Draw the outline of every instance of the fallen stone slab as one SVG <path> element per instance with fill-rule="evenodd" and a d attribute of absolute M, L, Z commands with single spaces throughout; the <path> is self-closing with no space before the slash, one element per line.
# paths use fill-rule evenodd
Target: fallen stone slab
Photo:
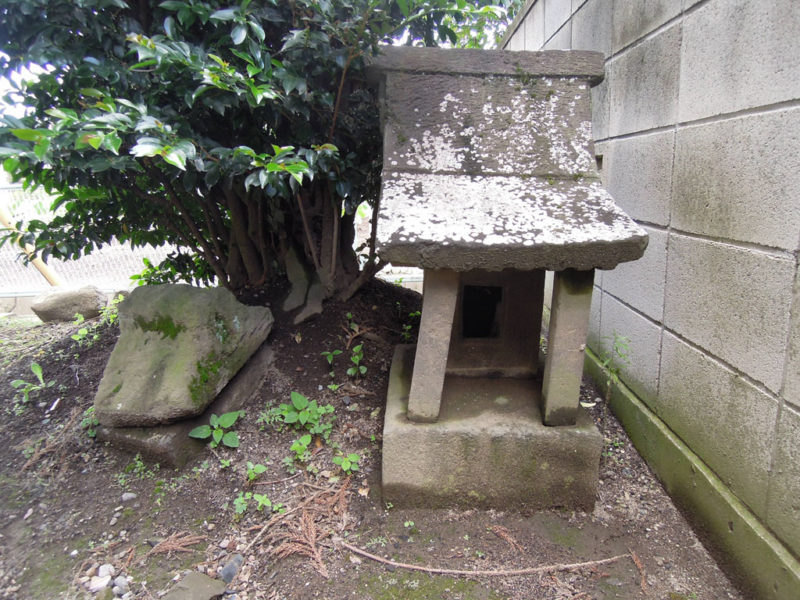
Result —
<path fill-rule="evenodd" d="M 94 286 L 84 286 L 86 287 L 67 289 L 55 288 L 37 297 L 31 305 L 31 309 L 38 318 L 45 322 L 69 322 L 74 320 L 76 314 L 81 314 L 86 320 L 100 315 L 101 309 L 106 306 L 106 295 Z"/>
<path fill-rule="evenodd" d="M 181 467 L 205 450 L 206 442 L 187 436 L 196 426 L 207 424 L 211 413 L 219 415 L 241 409 L 258 390 L 269 375 L 275 358 L 274 353 L 268 343 L 264 343 L 228 384 L 212 403 L 203 415 L 178 423 L 149 427 L 109 427 L 101 425 L 97 428 L 97 439 L 128 451 L 133 454 L 137 453 L 163 466 Z"/>
<path fill-rule="evenodd" d="M 157 285 L 137 288 L 119 308 L 120 338 L 111 354 L 95 398 L 95 414 L 101 425 L 117 427 L 151 426 L 171 423 L 201 414 L 264 341 L 270 332 L 274 320 L 269 308 L 246 306 L 238 302 L 230 291 L 220 288 L 197 288 L 186 285 Z"/>
<path fill-rule="evenodd" d="M 224 581 L 213 579 L 202 573 L 193 571 L 188 574 L 169 591 L 163 598 L 163 600 L 211 600 L 220 596 L 225 592 L 226 585 Z"/>

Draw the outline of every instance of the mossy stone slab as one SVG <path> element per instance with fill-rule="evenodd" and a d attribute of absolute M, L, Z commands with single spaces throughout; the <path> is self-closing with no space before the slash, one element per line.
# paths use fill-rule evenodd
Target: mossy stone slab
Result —
<path fill-rule="evenodd" d="M 119 307 L 120 337 L 111 355 L 95 398 L 95 414 L 102 425 L 114 427 L 150 426 L 171 423 L 201 414 L 268 336 L 273 323 L 273 316 L 268 308 L 246 306 L 238 302 L 230 291 L 220 288 L 197 288 L 186 285 L 160 285 L 137 288 Z"/>

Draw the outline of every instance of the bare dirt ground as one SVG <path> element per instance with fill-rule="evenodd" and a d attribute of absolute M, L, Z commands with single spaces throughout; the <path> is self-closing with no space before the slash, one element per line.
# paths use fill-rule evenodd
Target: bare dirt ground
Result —
<path fill-rule="evenodd" d="M 236 428 L 241 440 L 239 448 L 209 450 L 180 470 L 162 467 L 93 440 L 88 410 L 117 335 L 117 327 L 88 322 L 88 335 L 76 342 L 76 324 L 46 325 L 0 318 L 0 598 L 93 598 L 87 587 L 100 565 L 112 564 L 115 575 L 128 578 L 128 598 L 158 599 L 191 569 L 219 578 L 226 566 L 234 575 L 225 598 L 252 599 L 360 598 L 447 599 L 745 599 L 729 582 L 648 469 L 591 383 L 584 383 L 583 400 L 597 403 L 589 410 L 605 437 L 596 507 L 592 513 L 561 511 L 402 510 L 382 502 L 380 491 L 381 432 L 389 363 L 394 345 L 415 337 L 420 296 L 394 286 L 374 281 L 348 304 L 328 304 L 324 314 L 297 327 L 278 311 L 269 341 L 278 357 L 263 387 L 254 391 Z M 289 401 L 292 390 L 335 408 L 330 440 L 313 440 L 308 463 L 284 464 L 301 432 L 278 428 L 263 417 L 269 408 Z M 25 404 L 10 383 L 17 379 L 38 383 L 30 364 L 40 364 L 46 388 L 31 390 Z M 355 379 L 346 375 L 353 346 L 363 344 L 365 374 Z M 357 453 L 359 469 L 348 477 L 332 459 Z M 321 353 L 342 350 L 330 367 Z M 244 559 L 240 568 L 228 564 L 237 553 Z M 269 302 L 265 295 L 252 294 L 251 302 Z"/>

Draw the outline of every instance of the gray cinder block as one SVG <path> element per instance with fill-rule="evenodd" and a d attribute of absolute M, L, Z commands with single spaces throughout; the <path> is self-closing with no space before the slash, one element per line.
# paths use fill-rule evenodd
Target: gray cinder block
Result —
<path fill-rule="evenodd" d="M 680 52 L 680 25 L 675 25 L 610 61 L 610 71 L 608 76 L 611 107 L 610 114 L 610 135 L 615 136 L 672 124 L 676 122 Z"/>
<path fill-rule="evenodd" d="M 664 322 L 666 326 L 777 392 L 781 382 L 784 360 L 795 268 L 794 260 L 727 244 L 712 242 L 675 234 L 670 235 L 666 288 Z"/>
<path fill-rule="evenodd" d="M 774 429 L 778 408 L 776 401 L 704 353 L 694 349 L 672 334 L 665 334 L 663 342 L 660 391 L 656 411 L 660 416 L 756 514 L 763 515 L 766 507 L 768 474 L 770 470 Z"/>
<path fill-rule="evenodd" d="M 753 243 L 792 251 L 797 248 L 800 228 L 800 172 L 796 150 L 800 145 L 800 109 L 786 110 L 719 121 L 678 130 L 672 198 L 672 225 L 678 229 L 703 235 Z M 637 217 L 612 184 L 608 189 L 625 209 Z"/>
<path fill-rule="evenodd" d="M 666 231 L 644 227 L 649 236 L 649 244 L 642 258 L 638 261 L 618 265 L 615 269 L 604 272 L 603 286 L 605 290 L 643 313 L 652 319 L 660 322 L 663 317 L 664 285 L 666 274 L 667 252 L 667 235 Z"/>
<path fill-rule="evenodd" d="M 775 454 L 773 458 L 773 470 L 770 476 L 769 494 L 767 508 L 767 525 L 776 532 L 795 554 L 800 554 L 800 509 L 796 499 L 800 498 L 800 412 L 787 407 L 783 407 L 776 432 Z"/>
<path fill-rule="evenodd" d="M 748 0 L 714 0 L 687 15 L 683 23 L 682 55 L 680 70 L 680 121 L 688 121 L 794 99 L 800 97 L 800 29 L 800 4 L 795 0 L 752 1 Z"/>
<path fill-rule="evenodd" d="M 613 33 L 613 51 L 616 52 L 643 37 L 680 13 L 681 9 L 680 3 L 675 0 L 615 0 L 613 8 L 614 12 Z"/>
<path fill-rule="evenodd" d="M 675 135 L 674 130 L 610 141 L 606 145 L 603 162 L 604 180 L 610 192 L 618 203 L 636 220 L 663 226 L 669 225 L 670 214 L 671 178 Z"/>

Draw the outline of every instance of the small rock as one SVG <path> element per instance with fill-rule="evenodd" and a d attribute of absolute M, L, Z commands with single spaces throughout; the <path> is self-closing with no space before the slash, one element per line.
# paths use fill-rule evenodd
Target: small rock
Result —
<path fill-rule="evenodd" d="M 112 587 L 112 591 L 115 596 L 120 597 L 124 594 L 123 589 L 116 585 Z"/>
<path fill-rule="evenodd" d="M 92 577 L 96 575 L 98 566 L 97 564 L 94 564 L 88 568 L 85 573 L 86 578 L 87 577 Z"/>
<path fill-rule="evenodd" d="M 126 577 L 120 575 L 114 579 L 114 587 L 122 590 L 117 594 L 121 596 L 129 590 L 129 583 Z"/>
<path fill-rule="evenodd" d="M 116 575 L 116 571 L 114 566 L 108 563 L 107 563 L 100 566 L 98 570 L 98 576 L 101 577 L 110 576 L 108 577 L 112 578 Z"/>
<path fill-rule="evenodd" d="M 230 544 L 230 539 L 227 538 L 220 542 L 219 547 L 222 549 L 227 549 Z"/>
<path fill-rule="evenodd" d="M 121 501 L 126 502 L 137 498 L 137 494 L 132 492 L 126 492 L 122 494 Z"/>
<path fill-rule="evenodd" d="M 234 554 L 228 563 L 224 566 L 220 572 L 221 579 L 226 583 L 230 583 L 236 575 L 243 562 L 244 558 L 241 554 Z"/>
<path fill-rule="evenodd" d="M 111 575 L 107 575 L 103 576 L 94 576 L 90 578 L 89 585 L 89 591 L 93 593 L 97 593 L 104 589 L 108 587 L 108 586 L 111 581 Z"/>
<path fill-rule="evenodd" d="M 79 553 L 77 549 L 73 549 L 69 554 L 70 557 L 73 558 L 77 557 Z"/>
<path fill-rule="evenodd" d="M 116 517 L 112 517 L 112 518 L 109 522 L 109 526 L 113 526 L 118 522 L 118 518 Z"/>
<path fill-rule="evenodd" d="M 132 600 L 133 598 L 133 592 L 131 591 L 128 592 L 122 595 L 122 600 Z"/>
<path fill-rule="evenodd" d="M 208 600 L 215 598 L 224 593 L 226 584 L 222 581 L 213 579 L 199 572 L 193 571 L 188 574 L 178 583 L 164 596 L 164 600 Z"/>

